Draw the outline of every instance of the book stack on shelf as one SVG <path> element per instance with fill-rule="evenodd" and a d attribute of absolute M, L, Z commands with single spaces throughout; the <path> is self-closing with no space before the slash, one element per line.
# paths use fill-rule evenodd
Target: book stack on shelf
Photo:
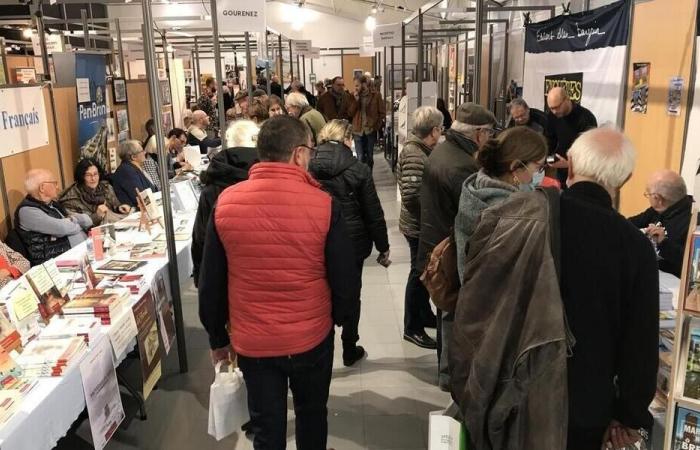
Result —
<path fill-rule="evenodd" d="M 89 289 L 84 292 L 63 306 L 63 312 L 66 317 L 92 317 L 100 319 L 102 325 L 110 325 L 112 322 L 120 313 L 125 308 L 130 297 L 130 291 L 125 288 L 113 288 L 103 289 L 100 288 L 96 289 Z"/>
<path fill-rule="evenodd" d="M 73 338 L 55 339 L 40 339 L 30 342 L 16 359 L 16 363 L 22 370 L 24 376 L 32 378 L 62 376 L 69 368 L 78 363 L 87 352 L 88 347 L 85 341 L 82 337 L 71 337 Z"/>

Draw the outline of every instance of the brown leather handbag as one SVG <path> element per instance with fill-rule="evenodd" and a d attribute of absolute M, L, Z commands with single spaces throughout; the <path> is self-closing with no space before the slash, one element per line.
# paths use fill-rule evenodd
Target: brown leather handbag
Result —
<path fill-rule="evenodd" d="M 452 231 L 450 235 L 438 244 L 431 253 L 429 261 L 420 279 L 428 291 L 434 304 L 441 310 L 447 312 L 454 312 L 459 294 L 460 285 L 457 267 L 456 245 Z"/>

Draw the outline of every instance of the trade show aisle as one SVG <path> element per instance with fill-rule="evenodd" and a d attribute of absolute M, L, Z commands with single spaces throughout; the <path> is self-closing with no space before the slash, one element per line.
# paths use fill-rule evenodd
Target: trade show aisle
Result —
<path fill-rule="evenodd" d="M 409 250 L 405 240 L 398 230 L 399 205 L 393 176 L 383 158 L 376 154 L 375 179 L 389 227 L 392 265 L 386 270 L 375 262 L 376 254 L 367 259 L 363 275 L 362 316 L 360 327 L 360 343 L 368 351 L 368 358 L 349 369 L 342 365 L 340 333 L 336 334 L 334 373 L 329 402 L 329 446 L 339 450 L 372 449 L 427 449 L 428 412 L 446 407 L 450 396 L 436 388 L 436 359 L 434 351 L 424 350 L 402 340 L 404 288 L 409 266 Z M 252 449 L 252 444 L 244 436 L 232 436 L 217 443 L 207 432 L 209 386 L 213 377 L 213 370 L 209 361 L 207 336 L 198 319 L 196 290 L 191 284 L 183 291 L 184 311 L 190 370 L 186 375 L 176 374 L 177 362 L 174 351 L 170 356 L 158 389 L 154 391 L 148 401 L 148 421 L 134 419 L 127 430 L 119 430 L 107 446 L 107 450 L 136 449 L 198 449 Z M 288 449 L 295 449 L 294 438 L 293 409 L 289 398 Z M 75 441 L 64 439 L 58 449 L 80 449 Z M 82 437 L 89 439 L 90 431 L 86 423 L 77 432 Z"/>

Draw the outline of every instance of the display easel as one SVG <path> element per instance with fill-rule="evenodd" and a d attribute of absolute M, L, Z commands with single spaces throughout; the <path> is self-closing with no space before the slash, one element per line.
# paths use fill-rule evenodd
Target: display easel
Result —
<path fill-rule="evenodd" d="M 681 280 L 678 295 L 677 313 L 673 347 L 673 360 L 671 370 L 670 385 L 667 404 L 665 426 L 664 449 L 669 450 L 680 447 L 673 446 L 676 435 L 676 425 L 679 408 L 692 411 L 697 413 L 696 417 L 700 419 L 700 400 L 687 397 L 684 392 L 688 362 L 690 339 L 690 325 L 692 319 L 700 319 L 700 311 L 686 309 L 689 299 L 695 298 L 700 292 L 700 285 L 691 290 L 691 284 L 700 281 L 700 272 L 697 267 L 693 268 L 696 263 L 694 252 L 694 241 L 700 238 L 700 230 L 696 229 L 697 225 L 697 210 L 693 209 L 691 216 L 691 221 L 686 241 Z M 697 428 L 697 433 L 688 434 L 682 433 L 689 439 L 694 439 L 689 443 L 694 445 L 700 437 L 700 428 Z"/>
<path fill-rule="evenodd" d="M 140 211 L 140 215 L 138 231 L 142 231 L 144 227 L 150 235 L 151 231 L 151 225 L 155 224 L 157 226 L 161 226 L 160 222 L 158 218 L 151 218 L 145 203 L 138 188 L 135 188 L 136 194 L 137 204 Z"/>

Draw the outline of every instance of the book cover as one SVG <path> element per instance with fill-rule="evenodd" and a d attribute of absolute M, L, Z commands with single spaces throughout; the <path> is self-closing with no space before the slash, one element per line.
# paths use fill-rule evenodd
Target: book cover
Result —
<path fill-rule="evenodd" d="M 108 262 L 97 268 L 97 271 L 112 272 L 121 272 L 123 273 L 132 272 L 143 266 L 147 264 L 145 261 L 119 260 L 112 260 Z"/>
<path fill-rule="evenodd" d="M 700 444 L 700 431 L 698 422 L 700 417 L 700 413 L 678 406 L 676 410 L 674 421 L 675 421 L 672 445 L 672 450 L 688 450 L 693 448 L 697 449 Z"/>
<path fill-rule="evenodd" d="M 68 299 L 63 297 L 55 285 L 51 277 L 46 269 L 43 265 L 38 265 L 31 268 L 25 275 L 31 286 L 34 290 L 39 300 L 39 310 L 43 319 L 47 321 L 56 314 L 61 314 L 61 308 Z"/>
<path fill-rule="evenodd" d="M 64 305 L 64 312 L 67 314 L 94 313 L 110 313 L 117 309 L 121 306 L 121 299 L 115 295 L 105 295 L 100 297 L 82 298 L 77 298 Z"/>
<path fill-rule="evenodd" d="M 694 234 L 692 237 L 690 258 L 689 259 L 688 278 L 685 297 L 684 308 L 689 311 L 700 312 L 700 235 Z"/>
<path fill-rule="evenodd" d="M 688 398 L 700 400 L 700 320 L 694 319 L 690 322 L 689 333 L 689 337 L 685 376 L 683 387 L 683 395 Z"/>
<path fill-rule="evenodd" d="M 137 340 L 140 358 L 143 380 L 143 395 L 145 400 L 148 397 L 154 386 L 160 378 L 162 371 L 161 365 L 162 351 L 159 340 L 156 316 L 156 305 L 150 291 L 147 291 L 133 307 L 133 311 L 138 331 L 137 336 Z"/>
<path fill-rule="evenodd" d="M 165 257 L 166 253 L 166 247 L 165 243 L 161 242 L 150 242 L 152 243 L 135 244 L 132 248 L 130 252 L 129 258 L 135 260 L 140 260 Z"/>
<path fill-rule="evenodd" d="M 5 316 L 4 312 L 0 311 L 0 346 L 8 352 L 14 350 L 20 350 L 22 344 L 20 335 L 16 327 L 12 323 L 9 318 Z"/>

